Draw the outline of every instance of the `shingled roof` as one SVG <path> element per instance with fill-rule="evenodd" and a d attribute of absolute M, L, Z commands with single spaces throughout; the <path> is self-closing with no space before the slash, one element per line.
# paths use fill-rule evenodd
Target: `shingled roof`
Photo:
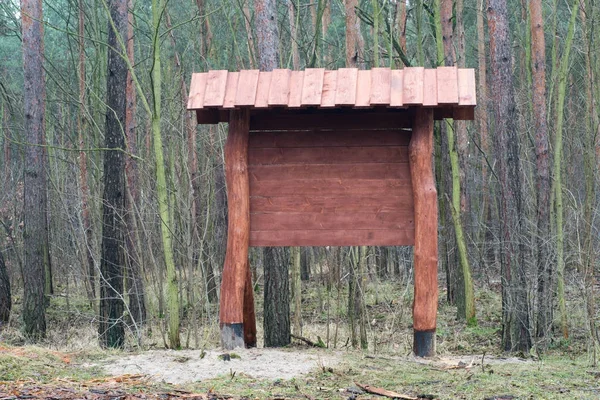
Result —
<path fill-rule="evenodd" d="M 237 72 L 229 72 L 225 70 L 212 70 L 205 73 L 193 73 L 187 109 L 192 110 L 224 110 L 247 107 L 252 109 L 283 108 L 293 109 L 306 108 L 368 108 L 372 107 L 403 108 L 414 106 L 441 108 L 458 119 L 473 119 L 473 109 L 476 105 L 475 74 L 473 69 L 461 69 L 454 67 L 440 67 L 433 69 L 426 69 L 422 67 L 411 67 L 402 69 L 376 68 L 369 70 L 360 70 L 353 68 L 343 68 L 336 70 L 326 70 L 322 68 L 313 68 L 302 71 L 292 71 L 288 69 L 278 69 L 268 72 L 263 72 L 256 70 L 244 70 Z"/>

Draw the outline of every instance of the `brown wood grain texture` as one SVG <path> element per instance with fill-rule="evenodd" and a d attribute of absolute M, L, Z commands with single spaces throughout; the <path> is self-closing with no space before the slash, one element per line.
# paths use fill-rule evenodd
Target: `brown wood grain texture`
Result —
<path fill-rule="evenodd" d="M 437 270 L 438 256 L 437 195 L 432 168 L 433 140 L 433 114 L 432 109 L 418 108 L 416 112 L 412 137 L 409 147 L 409 155 L 413 189 L 415 218 L 414 259 L 414 285 L 413 324 L 415 331 L 430 331 L 436 328 L 437 305 L 438 299 Z"/>
<path fill-rule="evenodd" d="M 292 108 L 296 108 L 301 106 L 302 102 L 302 91 L 304 75 L 304 71 L 292 71 L 290 78 L 290 87 L 289 92 L 288 107 Z"/>
<path fill-rule="evenodd" d="M 220 323 L 232 324 L 237 323 L 243 323 L 244 295 L 245 282 L 247 277 L 249 236 L 250 230 L 249 221 L 250 217 L 248 167 L 249 109 L 241 109 L 231 111 L 228 136 L 225 148 L 225 168 L 228 193 L 228 234 L 226 254 L 222 278 L 220 304 Z"/>
<path fill-rule="evenodd" d="M 297 179 L 299 176 L 303 179 L 337 179 L 341 180 L 356 179 L 392 179 L 411 180 L 410 171 L 408 163 L 364 163 L 362 164 L 344 164 L 340 165 L 332 164 L 306 164 L 284 165 L 267 165 L 249 166 L 249 179 L 253 181 L 258 181 L 271 180 L 280 181 Z"/>
<path fill-rule="evenodd" d="M 301 101 L 301 106 L 317 106 L 321 104 L 324 76 L 324 68 L 310 68 L 305 70 L 303 79 Z"/>
<path fill-rule="evenodd" d="M 269 105 L 268 100 L 270 92 L 270 88 L 272 75 L 272 72 L 261 71 L 259 74 L 257 89 L 256 98 L 254 106 L 257 108 L 267 108 Z"/>
<path fill-rule="evenodd" d="M 319 112 L 310 114 L 302 113 L 300 109 L 297 113 L 293 113 L 288 110 L 270 110 L 266 113 L 254 114 L 251 118 L 251 131 L 270 130 L 281 130 L 292 129 L 297 130 L 324 129 L 330 130 L 334 129 L 357 130 L 363 129 L 364 125 L 360 121 L 368 121 L 368 129 L 409 128 L 413 125 L 410 114 L 397 110 L 393 112 L 384 112 L 368 110 L 357 110 L 353 109 L 341 110 L 318 110 Z"/>
<path fill-rule="evenodd" d="M 244 293 L 243 316 L 243 323 L 244 341 L 247 348 L 256 347 L 256 320 L 253 294 L 254 290 L 252 279 L 252 275 L 248 259 L 245 269 L 246 273 L 244 284 Z"/>
<path fill-rule="evenodd" d="M 328 147 L 351 146 L 369 147 L 372 146 L 408 146 L 410 139 L 411 131 L 403 130 L 388 130 L 384 131 L 364 129 L 365 130 L 338 130 L 324 133 L 320 131 L 298 131 L 294 130 L 284 131 L 276 131 L 254 132 L 250 135 L 249 148 L 268 148 L 272 147 L 276 148 L 295 147 Z"/>
<path fill-rule="evenodd" d="M 355 107 L 359 108 L 366 107 L 370 107 L 371 81 L 371 70 L 358 70 L 357 87 L 357 91 L 356 96 Z"/>
<path fill-rule="evenodd" d="M 390 105 L 391 101 L 391 91 L 392 89 L 391 68 L 373 68 L 371 71 L 370 100 L 370 105 Z"/>
<path fill-rule="evenodd" d="M 253 231 L 278 231 L 301 230 L 391 230 L 414 229 L 413 212 L 409 211 L 362 213 L 317 213 L 295 212 L 251 213 L 250 223 Z"/>
<path fill-rule="evenodd" d="M 291 74 L 291 70 L 287 69 L 274 69 L 272 72 L 271 86 L 269 91 L 268 102 L 269 106 L 287 106 L 289 98 L 290 82 Z"/>
<path fill-rule="evenodd" d="M 423 102 L 423 93 L 424 67 L 408 67 L 404 68 L 403 85 L 403 103 L 406 105 L 421 105 Z"/>
<path fill-rule="evenodd" d="M 321 98 L 321 108 L 328 108 L 335 107 L 335 102 L 337 82 L 337 71 L 325 71 L 323 79 L 323 88 Z"/>
<path fill-rule="evenodd" d="M 237 90 L 235 96 L 235 106 L 241 107 L 242 106 L 254 106 L 256 99 L 258 84 L 259 74 L 259 70 L 243 70 L 239 72 L 239 80 L 237 86 Z"/>
<path fill-rule="evenodd" d="M 423 95 L 423 106 L 433 107 L 438 105 L 438 101 L 437 74 L 435 69 L 424 69 Z"/>
<path fill-rule="evenodd" d="M 199 109 L 203 108 L 204 96 L 206 87 L 207 73 L 194 73 L 192 76 L 192 81 L 190 87 L 190 95 L 188 101 L 187 110 L 195 109 Z"/>
<path fill-rule="evenodd" d="M 325 230 L 313 231 L 308 230 L 286 231 L 252 231 L 250 234 L 250 245 L 258 247 L 273 246 L 321 246 L 325 245 L 336 246 L 374 245 L 381 246 L 397 246 L 404 245 L 409 246 L 414 244 L 414 231 L 409 229 L 404 230 L 335 230 L 329 231 Z"/>
<path fill-rule="evenodd" d="M 401 107 L 404 105 L 403 100 L 404 86 L 403 88 L 404 76 L 404 70 L 392 70 L 391 75 L 391 83 L 390 106 L 393 107 Z"/>
<path fill-rule="evenodd" d="M 456 67 L 452 66 L 453 67 L 439 67 L 436 69 L 437 77 L 437 104 L 458 104 L 458 76 Z"/>
<path fill-rule="evenodd" d="M 223 108 L 228 109 L 234 108 L 235 104 L 235 98 L 237 93 L 240 74 L 240 72 L 229 72 L 227 78 L 227 82 L 223 104 Z"/>
<path fill-rule="evenodd" d="M 475 69 L 458 69 L 458 82 L 459 104 L 461 106 L 476 106 L 476 90 Z"/>
<path fill-rule="evenodd" d="M 250 180 L 250 189 L 253 196 L 269 196 L 275 194 L 284 196 L 291 195 L 297 195 L 301 196 L 310 195 L 317 195 L 325 193 L 336 196 L 347 195 L 347 196 L 362 195 L 366 195 L 383 196 L 410 192 L 411 188 L 411 181 L 404 179 L 295 179 L 284 183 L 277 181 L 264 181 Z"/>
<path fill-rule="evenodd" d="M 228 70 L 212 70 L 208 72 L 205 92 L 204 103 L 203 102 L 204 107 L 221 107 L 223 104 L 226 89 Z"/>
<path fill-rule="evenodd" d="M 335 102 L 337 106 L 353 106 L 356 101 L 356 89 L 358 74 L 358 68 L 341 68 L 337 70 L 337 81 Z"/>
<path fill-rule="evenodd" d="M 375 163 L 408 162 L 407 147 L 403 146 L 357 147 L 347 147 L 327 148 L 307 148 L 303 147 L 295 148 L 252 148 L 248 156 L 249 165 L 284 164 L 313 163 L 324 164 L 340 164 Z"/>
<path fill-rule="evenodd" d="M 276 194 L 272 196 L 251 196 L 250 203 L 250 212 L 314 212 L 325 213 L 396 212 L 404 210 L 413 210 L 413 196 L 411 191 L 410 193 L 388 194 L 382 197 L 374 194 L 362 195 L 357 195 L 350 198 L 346 196 L 323 195 L 323 194 L 308 196 L 295 195 L 285 196 L 280 196 Z"/>

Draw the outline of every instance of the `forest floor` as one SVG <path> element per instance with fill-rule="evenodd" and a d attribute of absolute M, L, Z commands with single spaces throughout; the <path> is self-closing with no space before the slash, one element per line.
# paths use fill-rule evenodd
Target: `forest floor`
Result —
<path fill-rule="evenodd" d="M 478 325 L 469 327 L 456 319 L 456 308 L 447 305 L 441 292 L 438 319 L 437 342 L 438 358 L 420 359 L 412 356 L 412 327 L 410 286 L 401 282 L 381 282 L 366 292 L 369 342 L 369 350 L 354 350 L 348 344 L 349 336 L 343 312 L 346 293 L 309 291 L 303 294 L 303 335 L 314 341 L 321 338 L 330 348 L 310 347 L 301 342 L 279 349 L 238 349 L 226 353 L 218 348 L 218 325 L 212 311 L 196 324 L 185 321 L 181 339 L 195 349 L 165 350 L 159 322 L 144 332 L 141 347 L 130 347 L 124 351 L 109 351 L 98 348 L 94 313 L 72 300 L 68 305 L 60 295 L 54 298 L 48 311 L 49 331 L 47 340 L 39 346 L 27 345 L 20 334 L 17 319 L 0 331 L 0 400 L 19 399 L 201 399 L 355 399 L 385 398 L 367 391 L 377 391 L 391 398 L 484 399 L 600 399 L 600 367 L 594 367 L 587 343 L 583 307 L 575 285 L 567 288 L 571 335 L 569 339 L 555 339 L 543 354 L 535 350 L 528 354 L 504 354 L 500 349 L 500 298 L 497 289 L 477 291 Z M 261 296 L 257 296 L 257 318 L 261 319 Z M 262 343 L 260 322 L 257 343 Z M 127 343 L 136 342 L 130 335 Z M 15 316 L 20 305 L 17 300 Z"/>

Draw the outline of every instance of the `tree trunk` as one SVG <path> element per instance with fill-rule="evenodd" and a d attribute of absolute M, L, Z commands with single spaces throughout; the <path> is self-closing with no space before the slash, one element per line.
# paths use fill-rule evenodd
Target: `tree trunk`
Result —
<path fill-rule="evenodd" d="M 502 302 L 502 318 L 503 322 L 502 341 L 505 351 L 511 351 L 517 349 L 526 353 L 531 349 L 531 341 L 529 330 L 529 305 L 527 297 L 526 267 L 524 263 L 524 247 L 521 237 L 522 228 L 520 217 L 523 211 L 521 193 L 521 177 L 519 173 L 519 142 L 516 125 L 516 108 L 512 72 L 512 55 L 507 12 L 506 0 L 488 0 L 488 24 L 490 41 L 491 67 L 493 76 L 492 87 L 494 95 L 494 110 L 496 131 L 493 136 L 495 148 L 497 171 L 500 187 L 500 216 L 501 230 L 500 234 L 501 254 Z"/>
<path fill-rule="evenodd" d="M 45 141 L 45 76 L 43 66 L 43 21 L 41 0 L 21 0 L 24 82 L 24 104 L 26 141 L 32 144 L 25 147 L 24 198 L 24 221 L 23 234 L 25 255 L 23 273 L 24 294 L 23 299 L 23 328 L 25 336 L 33 340 L 44 338 L 46 331 L 45 310 L 46 306 L 44 296 L 46 271 L 49 266 L 49 256 L 47 202 L 46 159 L 43 145 Z"/>
<path fill-rule="evenodd" d="M 536 240 L 537 258 L 536 262 L 538 275 L 537 282 L 537 301 L 538 309 L 536 323 L 536 337 L 541 339 L 551 335 L 552 319 L 552 304 L 553 294 L 552 279 L 554 275 L 551 261 L 552 247 L 549 239 L 551 236 L 550 223 L 550 166 L 548 136 L 546 118 L 546 64 L 544 29 L 541 0 L 530 0 L 530 8 L 532 47 L 532 68 L 533 90 L 532 97 L 535 132 L 536 162 L 537 171 L 536 178 L 537 200 L 537 231 Z M 547 341 L 541 344 L 544 349 L 548 345 Z"/>
<path fill-rule="evenodd" d="M 11 292 L 10 281 L 2 251 L 0 251 L 0 328 L 3 323 L 7 323 L 9 321 L 11 308 L 12 307 Z"/>
<path fill-rule="evenodd" d="M 345 39 L 346 45 L 346 68 L 363 68 L 364 60 L 363 51 L 364 45 L 362 37 L 360 33 L 360 21 L 356 13 L 356 9 L 358 6 L 358 0 L 345 0 L 346 24 L 346 35 Z"/>
<path fill-rule="evenodd" d="M 125 228 L 124 223 L 126 194 L 125 179 L 125 162 L 123 150 L 126 148 L 125 137 L 122 132 L 122 128 L 125 124 L 126 106 L 127 64 L 116 49 L 120 48 L 119 44 L 127 35 L 128 16 L 127 9 L 127 0 L 114 0 L 109 3 L 110 13 L 108 44 L 109 46 L 107 88 L 107 105 L 105 137 L 105 148 L 109 149 L 104 152 L 104 184 L 103 203 L 102 248 L 100 271 L 100 311 L 99 326 L 100 344 L 104 347 L 122 348 L 124 344 L 124 334 L 123 313 L 124 309 L 123 294 L 123 276 L 125 261 Z"/>
<path fill-rule="evenodd" d="M 294 334 L 302 336 L 302 324 L 301 303 L 302 299 L 301 260 L 301 247 L 290 247 L 291 275 L 291 293 L 293 298 L 294 306 L 293 329 Z"/>
<path fill-rule="evenodd" d="M 264 300 L 264 323 L 265 347 L 271 347 L 284 346 L 290 343 L 289 277 L 288 273 L 289 267 L 288 263 L 282 261 L 283 255 L 279 254 L 279 262 L 273 258 L 277 253 L 283 253 L 283 249 L 264 248 L 264 265 L 265 285 Z M 276 2 L 272 0 L 255 0 L 255 26 L 258 55 L 258 66 L 261 71 L 270 71 L 278 67 L 278 41 Z"/>
<path fill-rule="evenodd" d="M 291 343 L 290 330 L 289 280 L 289 263 L 285 248 L 280 248 L 266 247 L 264 253 L 264 335 L 265 347 L 277 347 L 286 346 Z"/>

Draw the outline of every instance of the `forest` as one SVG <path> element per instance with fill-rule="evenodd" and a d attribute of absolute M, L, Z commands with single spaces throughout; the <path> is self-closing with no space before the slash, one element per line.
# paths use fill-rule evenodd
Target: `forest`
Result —
<path fill-rule="evenodd" d="M 598 398 L 600 338 L 597 323 L 599 257 L 598 172 L 600 156 L 600 84 L 600 42 L 596 41 L 600 8 L 593 0 L 151 0 L 0 0 L 0 394 L 16 397 L 56 394 L 62 378 L 81 383 L 103 378 L 103 398 L 139 389 L 181 397 L 212 398 L 213 390 L 242 398 L 366 398 L 368 393 L 397 398 L 467 398 L 577 398 Z M 146 380 L 150 372 L 107 371 L 107 364 L 119 364 L 127 354 L 144 355 L 148 350 L 171 349 L 176 362 L 216 357 L 220 348 L 219 301 L 228 234 L 228 193 L 224 161 L 228 124 L 198 125 L 195 114 L 187 110 L 192 74 L 212 70 L 242 70 L 372 68 L 442 67 L 474 68 L 476 76 L 477 105 L 473 122 L 447 119 L 434 123 L 433 162 L 439 210 L 437 360 L 415 361 L 412 355 L 413 248 L 408 246 L 300 247 L 250 247 L 249 257 L 260 350 L 277 347 L 284 365 L 311 354 L 319 358 L 311 379 L 293 375 L 277 384 L 252 375 L 253 364 L 237 376 L 233 367 L 185 388 L 186 393 Z"/>

